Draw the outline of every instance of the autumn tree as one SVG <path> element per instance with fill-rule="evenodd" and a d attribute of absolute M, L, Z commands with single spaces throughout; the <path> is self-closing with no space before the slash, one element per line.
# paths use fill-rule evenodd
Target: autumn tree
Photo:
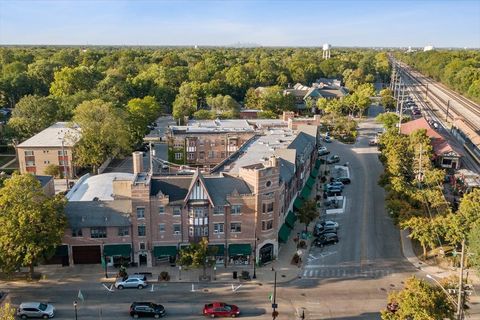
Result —
<path fill-rule="evenodd" d="M 15 314 L 16 308 L 11 305 L 7 302 L 2 305 L 0 305 L 0 320 L 14 320 L 16 319 Z"/>
<path fill-rule="evenodd" d="M 6 180 L 0 191 L 0 226 L 0 250 L 2 254 L 0 258 L 0 266 L 4 272 L 9 273 L 22 266 L 28 266 L 30 270 L 30 276 L 33 277 L 34 267 L 44 257 L 50 257 L 54 254 L 56 246 L 60 244 L 66 225 L 66 220 L 64 214 L 65 200 L 60 194 L 52 198 L 45 194 L 39 181 L 32 174 L 14 174 L 11 178 Z"/>

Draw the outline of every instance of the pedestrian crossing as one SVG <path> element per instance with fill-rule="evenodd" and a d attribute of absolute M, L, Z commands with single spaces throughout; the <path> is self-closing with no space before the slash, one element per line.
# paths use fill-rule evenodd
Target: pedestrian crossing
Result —
<path fill-rule="evenodd" d="M 302 273 L 302 278 L 314 279 L 327 278 L 379 278 L 387 276 L 392 274 L 394 270 L 390 269 L 384 269 L 371 267 L 351 266 L 307 266 Z"/>

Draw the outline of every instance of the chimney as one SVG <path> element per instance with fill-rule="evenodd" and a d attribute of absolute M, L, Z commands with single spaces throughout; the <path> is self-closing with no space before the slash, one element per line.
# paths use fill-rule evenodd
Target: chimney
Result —
<path fill-rule="evenodd" d="M 269 160 L 270 167 L 277 167 L 277 161 L 278 161 L 276 157 L 272 155 Z"/>
<path fill-rule="evenodd" d="M 143 172 L 143 152 L 139 151 L 135 151 L 134 153 L 133 151 L 133 168 L 134 174 L 137 174 Z"/>

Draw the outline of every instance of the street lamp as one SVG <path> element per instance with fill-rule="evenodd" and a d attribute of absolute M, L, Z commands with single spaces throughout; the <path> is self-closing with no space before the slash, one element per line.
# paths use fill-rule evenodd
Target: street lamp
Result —
<path fill-rule="evenodd" d="M 255 233 L 254 248 L 254 259 L 253 263 L 254 261 L 253 270 L 253 277 L 251 278 L 255 279 L 257 278 L 256 273 L 256 267 L 257 261 L 256 257 L 257 245 L 257 238 Z M 256 229 L 255 232 L 256 234 Z"/>
<path fill-rule="evenodd" d="M 73 303 L 74 308 L 75 312 L 75 320 L 77 320 L 77 302 L 76 299 Z"/>
<path fill-rule="evenodd" d="M 217 269 L 215 265 L 213 269 L 214 269 L 214 280 L 216 280 L 216 269 Z"/>
<path fill-rule="evenodd" d="M 434 277 L 429 274 L 428 274 L 425 276 L 429 279 L 433 280 L 444 292 L 447 296 L 450 301 L 457 309 L 457 311 L 459 307 L 458 305 L 448 292 Z"/>
<path fill-rule="evenodd" d="M 182 268 L 179 264 L 179 280 L 181 280 L 181 272 Z"/>

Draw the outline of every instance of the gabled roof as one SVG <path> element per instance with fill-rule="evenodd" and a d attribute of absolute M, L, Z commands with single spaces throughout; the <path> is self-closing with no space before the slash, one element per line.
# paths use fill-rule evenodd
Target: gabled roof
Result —
<path fill-rule="evenodd" d="M 300 132 L 297 136 L 290 144 L 287 148 L 290 149 L 295 149 L 297 152 L 297 157 L 303 157 L 305 153 L 308 153 L 312 151 L 313 147 L 315 144 L 315 138 L 303 132 Z"/>
<path fill-rule="evenodd" d="M 304 97 L 304 99 L 307 99 L 309 97 L 318 98 L 323 97 L 319 90 L 316 88 L 310 88 L 307 92 Z"/>
<path fill-rule="evenodd" d="M 425 119 L 426 118 L 421 117 L 421 118 L 401 124 L 401 133 L 404 134 L 409 135 L 415 131 L 420 129 L 424 129 L 427 131 L 426 133 L 428 137 L 435 139 L 443 139 L 443 137 L 439 134 L 433 129 L 432 129 L 428 123 Z"/>
<path fill-rule="evenodd" d="M 242 179 L 230 176 L 220 176 L 216 177 L 205 177 L 204 181 L 215 207 L 216 206 L 221 206 L 227 204 L 227 196 L 230 195 L 236 191 L 239 194 L 251 194 L 252 192 L 245 181 Z"/>
<path fill-rule="evenodd" d="M 81 136 L 80 127 L 73 125 L 75 126 L 70 127 L 68 122 L 58 122 L 45 129 L 23 142 L 16 146 L 21 148 L 38 147 L 55 147 L 62 148 L 62 138 L 63 140 L 64 147 L 70 147 L 74 146 Z"/>
<path fill-rule="evenodd" d="M 206 186 L 203 176 L 198 168 L 197 169 L 193 176 L 187 193 L 184 199 L 184 202 L 187 202 L 189 199 L 189 197 L 195 187 L 197 183 L 197 181 L 200 182 L 201 187 L 203 188 L 206 194 L 209 201 L 213 206 L 214 204 Z"/>
<path fill-rule="evenodd" d="M 151 181 L 151 187 L 150 194 L 155 197 L 160 192 L 165 195 L 169 195 L 169 200 L 171 204 L 175 204 L 182 205 L 185 198 L 188 192 L 192 180 L 192 176 L 171 176 L 165 177 L 153 177 Z"/>
<path fill-rule="evenodd" d="M 46 186 L 49 182 L 53 180 L 53 176 L 39 175 L 35 175 L 36 179 L 41 183 L 42 188 Z"/>

